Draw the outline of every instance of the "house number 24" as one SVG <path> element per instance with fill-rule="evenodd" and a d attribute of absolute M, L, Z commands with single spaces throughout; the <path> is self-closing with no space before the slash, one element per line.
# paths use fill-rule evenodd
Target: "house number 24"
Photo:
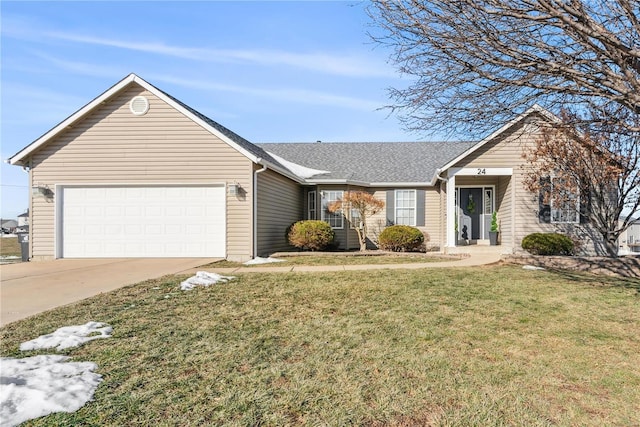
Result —
<path fill-rule="evenodd" d="M 477 175 L 486 175 L 486 169 L 484 168 L 478 168 L 477 171 Z"/>

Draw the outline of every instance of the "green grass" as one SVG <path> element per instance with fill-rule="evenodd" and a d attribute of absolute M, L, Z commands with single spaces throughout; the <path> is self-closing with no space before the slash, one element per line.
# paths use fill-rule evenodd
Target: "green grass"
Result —
<path fill-rule="evenodd" d="M 21 256 L 21 250 L 20 245 L 17 237 L 2 237 L 0 240 L 0 256 Z"/>
<path fill-rule="evenodd" d="M 53 414 L 28 425 L 217 425 L 250 426 L 257 425 L 492 426 L 496 425 L 565 426 L 638 425 L 640 416 L 640 283 L 635 280 L 564 274 L 502 266 L 498 267 L 305 274 L 246 274 L 227 284 L 185 292 L 177 290 L 182 276 L 144 282 L 0 328 L 0 351 L 3 356 L 21 357 L 38 352 L 19 353 L 18 344 L 62 326 L 96 320 L 113 325 L 114 338 L 95 341 L 66 353 L 78 360 L 96 362 L 104 379 L 91 402 L 73 414 Z"/>
<path fill-rule="evenodd" d="M 244 265 L 243 263 L 223 260 L 209 264 L 204 267 L 220 268 L 257 267 L 282 267 L 306 265 L 310 266 L 325 265 L 383 265 L 394 264 L 417 263 L 439 262 L 446 261 L 455 261 L 457 258 L 421 254 L 409 255 L 367 255 L 345 254 L 338 254 L 334 255 L 309 255 L 278 257 L 282 262 L 271 263 L 252 265 Z"/>

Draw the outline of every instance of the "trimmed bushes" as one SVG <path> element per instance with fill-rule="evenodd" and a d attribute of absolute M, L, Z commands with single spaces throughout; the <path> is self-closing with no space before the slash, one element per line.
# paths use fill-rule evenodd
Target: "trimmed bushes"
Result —
<path fill-rule="evenodd" d="M 396 251 L 414 251 L 419 249 L 422 245 L 424 241 L 424 237 L 421 231 L 416 228 L 404 225 L 394 225 L 386 228 L 379 234 L 379 243 L 381 248 L 385 250 Z"/>
<path fill-rule="evenodd" d="M 574 242 L 568 237 L 564 235 L 556 233 L 533 233 L 526 236 L 522 241 L 522 248 L 534 255 L 573 255 L 575 247 Z"/>
<path fill-rule="evenodd" d="M 327 222 L 316 220 L 305 220 L 299 221 L 291 225 L 287 232 L 287 238 L 290 244 L 299 248 L 313 251 L 327 249 L 333 242 L 335 235 L 334 231 Z"/>

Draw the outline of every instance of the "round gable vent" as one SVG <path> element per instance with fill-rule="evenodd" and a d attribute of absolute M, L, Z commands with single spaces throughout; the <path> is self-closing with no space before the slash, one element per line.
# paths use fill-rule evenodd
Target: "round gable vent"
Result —
<path fill-rule="evenodd" d="M 131 112 L 135 115 L 144 115 L 149 109 L 149 103 L 147 98 L 143 96 L 135 96 L 130 102 L 129 106 Z"/>

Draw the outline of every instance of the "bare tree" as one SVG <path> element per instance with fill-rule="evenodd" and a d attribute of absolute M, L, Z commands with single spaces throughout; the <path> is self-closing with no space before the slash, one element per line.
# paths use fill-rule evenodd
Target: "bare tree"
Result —
<path fill-rule="evenodd" d="M 341 212 L 353 226 L 357 233 L 360 245 L 360 250 L 365 252 L 368 233 L 367 219 L 381 211 L 385 204 L 382 200 L 377 199 L 374 195 L 363 191 L 349 191 L 344 194 L 343 199 L 330 203 L 327 209 L 331 212 Z"/>
<path fill-rule="evenodd" d="M 541 220 L 545 222 L 556 222 L 559 226 L 585 223 L 581 231 L 587 235 L 592 228 L 599 235 L 595 242 L 602 241 L 604 254 L 617 257 L 617 241 L 623 231 L 629 227 L 631 216 L 640 210 L 640 134 L 628 131 L 622 123 L 632 123 L 630 116 L 635 116 L 634 126 L 640 125 L 637 115 L 619 109 L 613 110 L 592 110 L 587 118 L 564 111 L 560 116 L 562 122 L 544 130 L 532 149 L 523 154 L 530 167 L 524 181 L 525 188 L 540 194 Z"/>
<path fill-rule="evenodd" d="M 455 133 L 461 130 L 480 133 L 493 128 L 537 102 L 550 110 L 573 106 L 578 109 L 586 103 L 602 106 L 616 105 L 634 114 L 640 113 L 640 1 L 631 0 L 373 0 L 369 12 L 374 21 L 383 30 L 371 35 L 375 40 L 394 49 L 391 59 L 402 73 L 410 77 L 411 83 L 405 88 L 390 89 L 393 110 L 399 110 L 401 118 L 408 129 L 421 132 L 444 131 Z"/>

